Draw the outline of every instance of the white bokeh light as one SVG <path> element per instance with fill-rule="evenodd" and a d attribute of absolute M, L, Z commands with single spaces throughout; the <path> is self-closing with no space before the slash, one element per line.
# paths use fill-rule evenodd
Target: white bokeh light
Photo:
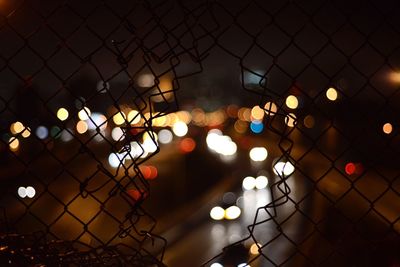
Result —
<path fill-rule="evenodd" d="M 251 159 L 251 160 L 256 161 L 263 161 L 267 158 L 268 154 L 268 152 L 266 148 L 262 147 L 255 147 L 251 149 L 249 155 Z"/>
<path fill-rule="evenodd" d="M 27 188 L 26 186 L 26 196 L 29 198 L 33 198 L 35 196 L 36 192 L 36 191 L 32 186 L 28 186 Z"/>
<path fill-rule="evenodd" d="M 17 191 L 19 197 L 24 198 L 27 196 L 26 189 L 25 187 L 19 187 Z"/>
<path fill-rule="evenodd" d="M 178 121 L 176 122 L 175 122 L 172 128 L 173 131 L 176 136 L 181 137 L 185 136 L 187 134 L 188 130 L 188 126 L 182 121 Z"/>
<path fill-rule="evenodd" d="M 283 176 L 288 176 L 294 172 L 295 171 L 295 167 L 288 161 L 289 162 L 278 162 L 274 165 L 273 170 L 273 171 L 276 175 Z"/>
<path fill-rule="evenodd" d="M 225 215 L 225 210 L 221 207 L 217 206 L 213 208 L 212 208 L 210 212 L 210 217 L 214 220 L 221 220 L 223 219 Z"/>
<path fill-rule="evenodd" d="M 258 189 L 263 189 L 267 187 L 268 185 L 268 178 L 265 176 L 261 176 L 263 175 L 259 176 L 255 179 L 255 187 Z"/>
<path fill-rule="evenodd" d="M 171 132 L 167 129 L 162 129 L 158 134 L 158 138 L 159 142 L 163 144 L 167 144 L 171 142 L 173 140 L 173 136 Z"/>
<path fill-rule="evenodd" d="M 248 176 L 243 179 L 242 185 L 243 189 L 247 190 L 251 190 L 255 188 L 256 184 L 256 181 L 254 177 Z"/>

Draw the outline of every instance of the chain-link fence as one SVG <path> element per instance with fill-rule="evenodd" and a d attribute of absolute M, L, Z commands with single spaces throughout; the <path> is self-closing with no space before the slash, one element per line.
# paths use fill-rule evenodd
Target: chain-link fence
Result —
<path fill-rule="evenodd" d="M 267 130 L 279 137 L 280 165 L 273 168 L 279 178 L 270 185 L 272 202 L 259 208 L 246 238 L 230 246 L 208 263 L 226 259 L 232 249 L 249 241 L 256 243 L 256 251 L 247 258 L 248 263 L 266 266 L 395 266 L 399 264 L 399 232 L 400 202 L 398 172 L 398 119 L 400 72 L 400 21 L 396 18 L 400 7 L 396 1 L 98 1 L 21 1 L 0 1 L 0 55 L 1 185 L 1 263 L 13 266 L 118 266 L 161 266 L 167 241 L 155 233 L 156 221 L 143 207 L 144 200 L 151 198 L 150 184 L 139 166 L 160 151 L 155 133 L 162 117 L 178 109 L 179 94 L 182 81 L 204 71 L 204 61 L 220 52 L 234 59 L 240 69 L 241 87 L 258 97 L 258 104 L 265 112 L 264 124 Z M 287 248 L 284 254 L 275 253 L 277 243 Z M 266 228 L 272 232 L 267 239 L 258 230 Z M 294 183 L 301 183 L 305 189 L 295 192 Z M 302 225 L 293 231 L 292 220 Z M 112 125 L 120 127 L 118 132 L 111 132 Z"/>

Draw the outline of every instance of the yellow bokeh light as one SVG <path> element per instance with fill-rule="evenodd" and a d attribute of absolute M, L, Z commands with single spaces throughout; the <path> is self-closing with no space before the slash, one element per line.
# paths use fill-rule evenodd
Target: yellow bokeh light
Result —
<path fill-rule="evenodd" d="M 400 72 L 391 72 L 389 75 L 390 80 L 394 83 L 400 83 Z"/>
<path fill-rule="evenodd" d="M 9 146 L 10 150 L 14 151 L 18 150 L 19 146 L 19 144 L 20 144 L 18 139 L 15 137 L 11 137 L 9 140 Z"/>
<path fill-rule="evenodd" d="M 248 123 L 244 121 L 238 120 L 234 123 L 234 127 L 235 131 L 241 134 L 245 133 L 247 131 L 248 127 Z"/>
<path fill-rule="evenodd" d="M 286 106 L 290 108 L 291 109 L 296 109 L 298 106 L 298 101 L 297 97 L 293 95 L 289 95 L 286 99 Z"/>
<path fill-rule="evenodd" d="M 62 121 L 64 121 L 68 118 L 69 114 L 69 112 L 64 108 L 60 108 L 59 110 L 58 108 L 57 114 L 57 118 Z"/>
<path fill-rule="evenodd" d="M 187 124 L 189 124 L 191 122 L 192 118 L 191 114 L 187 111 L 179 111 L 175 114 L 178 116 L 179 120 L 180 120 L 184 122 Z"/>
<path fill-rule="evenodd" d="M 326 96 L 329 100 L 334 101 L 337 99 L 338 95 L 337 90 L 334 88 L 330 87 L 326 92 Z"/>
<path fill-rule="evenodd" d="M 158 137 L 156 133 L 151 131 L 146 132 L 148 131 L 146 131 L 143 135 L 143 142 L 144 142 L 148 140 L 153 140 L 158 141 Z"/>
<path fill-rule="evenodd" d="M 24 129 L 24 125 L 20 122 L 18 121 L 16 122 L 12 124 L 11 123 L 10 130 L 12 134 L 17 134 L 21 133 Z"/>
<path fill-rule="evenodd" d="M 117 113 L 113 116 L 113 120 L 116 125 L 122 125 L 125 121 L 125 119 L 126 117 L 124 112 L 121 111 Z"/>
<path fill-rule="evenodd" d="M 84 121 L 82 120 L 78 122 L 76 126 L 76 129 L 79 134 L 81 134 L 85 133 L 88 129 L 88 124 Z"/>
<path fill-rule="evenodd" d="M 243 121 L 247 121 L 250 122 L 251 120 L 251 109 L 247 108 L 243 108 L 245 107 L 238 109 L 238 115 L 239 119 Z"/>
<path fill-rule="evenodd" d="M 83 121 L 86 120 L 88 120 L 91 115 L 91 112 L 89 108 L 87 107 L 85 107 L 79 111 L 78 114 L 79 119 Z"/>
<path fill-rule="evenodd" d="M 28 127 L 26 128 L 25 129 L 21 134 L 24 138 L 28 138 L 31 134 L 31 129 Z"/>
<path fill-rule="evenodd" d="M 292 127 L 294 127 L 296 123 L 296 118 L 295 114 L 291 113 L 289 113 L 285 118 L 285 122 L 287 126 Z"/>
<path fill-rule="evenodd" d="M 386 134 L 391 134 L 393 130 L 393 127 L 391 123 L 385 123 L 383 126 L 383 132 Z"/>
<path fill-rule="evenodd" d="M 257 120 L 261 121 L 263 119 L 264 115 L 265 114 L 263 109 L 258 106 L 254 106 L 251 111 L 251 117 L 253 120 Z"/>
<path fill-rule="evenodd" d="M 250 253 L 253 255 L 258 255 L 259 253 L 259 247 L 262 247 L 260 246 L 262 245 L 258 244 L 255 243 L 251 245 L 250 249 Z"/>
<path fill-rule="evenodd" d="M 133 124 L 138 124 L 140 122 L 141 118 L 141 116 L 140 116 L 138 111 L 134 110 L 131 110 L 128 114 L 128 115 L 127 119 L 130 124 L 135 125 Z"/>
<path fill-rule="evenodd" d="M 271 102 L 267 102 L 264 107 L 265 111 L 266 114 L 270 116 L 274 116 L 277 112 L 277 107 L 275 103 Z"/>

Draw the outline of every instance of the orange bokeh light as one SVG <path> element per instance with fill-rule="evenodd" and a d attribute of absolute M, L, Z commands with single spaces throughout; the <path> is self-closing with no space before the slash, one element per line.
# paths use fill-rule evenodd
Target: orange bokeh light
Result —
<path fill-rule="evenodd" d="M 195 148 L 196 146 L 196 142 L 191 138 L 185 138 L 180 142 L 179 147 L 182 153 L 188 153 L 192 152 Z"/>

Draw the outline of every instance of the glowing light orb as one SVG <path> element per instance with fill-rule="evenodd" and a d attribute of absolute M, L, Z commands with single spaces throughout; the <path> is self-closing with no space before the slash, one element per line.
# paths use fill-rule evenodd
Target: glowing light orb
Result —
<path fill-rule="evenodd" d="M 47 138 L 49 133 L 48 129 L 44 126 L 39 126 L 36 130 L 36 135 L 38 138 L 43 140 L 43 139 Z"/>
<path fill-rule="evenodd" d="M 233 220 L 238 218 L 241 214 L 241 211 L 239 207 L 235 206 L 232 206 L 228 207 L 225 211 L 225 218 L 229 220 Z"/>
<path fill-rule="evenodd" d="M 91 115 L 91 112 L 89 108 L 87 107 L 83 107 L 78 113 L 78 115 L 79 119 L 83 121 L 88 120 Z"/>
<path fill-rule="evenodd" d="M 250 124 L 250 128 L 252 132 L 257 134 L 262 132 L 264 128 L 264 126 L 262 122 L 260 121 L 252 121 Z"/>
<path fill-rule="evenodd" d="M 178 121 L 176 122 L 175 122 L 172 128 L 173 131 L 176 136 L 181 137 L 185 136 L 187 134 L 188 130 L 188 126 L 182 121 Z"/>
<path fill-rule="evenodd" d="M 258 162 L 263 161 L 267 158 L 268 154 L 268 152 L 266 148 L 262 147 L 255 147 L 250 150 L 249 155 L 251 159 L 252 160 Z"/>
<path fill-rule="evenodd" d="M 139 123 L 141 119 L 140 114 L 139 112 L 135 110 L 131 110 L 128 114 L 128 115 L 127 119 L 130 124 L 132 125 L 137 124 Z"/>
<path fill-rule="evenodd" d="M 62 121 L 66 121 L 64 120 L 68 119 L 69 115 L 68 109 L 67 111 L 65 108 L 59 108 L 57 112 L 57 118 Z"/>
<path fill-rule="evenodd" d="M 329 87 L 331 88 L 328 88 L 326 92 L 326 96 L 330 101 L 334 101 L 337 100 L 338 94 L 337 90 L 335 88 Z"/>
<path fill-rule="evenodd" d="M 78 122 L 76 126 L 76 129 L 79 134 L 84 134 L 88 129 L 88 124 L 84 121 L 82 120 Z"/>
<path fill-rule="evenodd" d="M 295 167 L 288 161 L 289 162 L 278 162 L 274 165 L 273 170 L 273 171 L 276 175 L 283 176 L 288 176 L 294 172 L 295 171 Z"/>
<path fill-rule="evenodd" d="M 243 189 L 247 190 L 251 190 L 255 188 L 256 184 L 256 179 L 254 177 L 248 176 L 243 179 L 242 184 Z"/>
<path fill-rule="evenodd" d="M 19 187 L 17 191 L 19 197 L 24 198 L 27 196 L 26 189 L 25 187 Z"/>
<path fill-rule="evenodd" d="M 391 123 L 385 123 L 382 128 L 382 129 L 384 133 L 389 135 L 390 134 L 392 133 L 393 129 L 393 127 Z"/>
<path fill-rule="evenodd" d="M 274 116 L 277 112 L 277 107 L 275 103 L 271 102 L 267 102 L 264 107 L 265 111 L 266 114 L 270 116 Z"/>
<path fill-rule="evenodd" d="M 125 119 L 126 117 L 124 112 L 121 111 L 117 113 L 113 116 L 113 120 L 116 125 L 122 125 L 125 121 Z"/>
<path fill-rule="evenodd" d="M 286 103 L 285 101 L 287 107 L 291 109 L 295 109 L 297 108 L 299 103 L 298 104 L 298 100 L 297 97 L 293 95 L 289 95 L 286 99 Z"/>
<path fill-rule="evenodd" d="M 33 198 L 35 196 L 36 192 L 36 191 L 32 186 L 28 186 L 27 188 L 26 186 L 26 196 L 29 198 Z"/>
<path fill-rule="evenodd" d="M 167 144 L 171 142 L 173 139 L 173 135 L 170 130 L 166 129 L 162 129 L 158 134 L 158 138 L 159 142 L 163 144 Z"/>
<path fill-rule="evenodd" d="M 210 212 L 210 217 L 214 220 L 222 220 L 224 218 L 225 214 L 225 210 L 221 207 L 219 206 L 215 206 L 217 207 L 212 208 Z"/>
<path fill-rule="evenodd" d="M 268 178 L 265 176 L 258 176 L 255 180 L 255 187 L 258 189 L 263 189 L 267 187 L 268 185 Z"/>

